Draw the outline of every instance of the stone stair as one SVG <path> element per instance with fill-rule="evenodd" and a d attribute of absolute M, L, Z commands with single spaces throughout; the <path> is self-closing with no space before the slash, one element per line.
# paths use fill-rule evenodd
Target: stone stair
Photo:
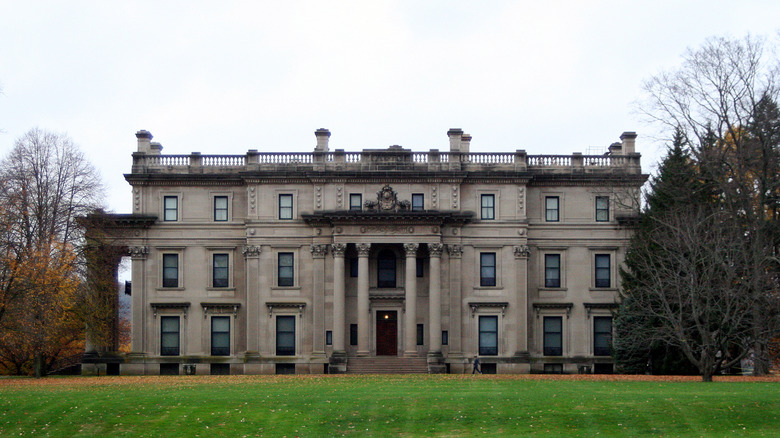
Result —
<path fill-rule="evenodd" d="M 428 369 L 427 359 L 424 357 L 407 357 L 385 356 L 379 356 L 375 357 L 349 357 L 347 363 L 347 374 L 428 374 Z"/>

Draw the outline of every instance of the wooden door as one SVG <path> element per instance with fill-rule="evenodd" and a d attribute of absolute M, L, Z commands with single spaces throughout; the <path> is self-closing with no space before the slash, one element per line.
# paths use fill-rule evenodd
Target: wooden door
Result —
<path fill-rule="evenodd" d="M 378 311 L 376 314 L 376 355 L 391 356 L 397 356 L 398 345 L 397 344 L 397 311 Z"/>

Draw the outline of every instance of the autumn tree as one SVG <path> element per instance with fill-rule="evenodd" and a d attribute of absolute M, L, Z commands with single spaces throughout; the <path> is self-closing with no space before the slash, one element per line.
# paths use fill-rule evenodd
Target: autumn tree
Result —
<path fill-rule="evenodd" d="M 778 313 L 780 265 L 777 254 L 780 242 L 777 214 L 780 172 L 780 126 L 777 109 L 779 65 L 776 58 L 769 57 L 765 40 L 748 36 L 742 39 L 714 38 L 707 40 L 701 48 L 687 51 L 680 67 L 673 71 L 658 74 L 646 82 L 647 99 L 641 107 L 645 113 L 673 133 L 678 133 L 687 141 L 695 179 L 702 183 L 705 196 L 701 203 L 682 206 L 672 214 L 723 229 L 717 234 L 707 234 L 693 240 L 703 247 L 718 240 L 725 248 L 701 262 L 721 263 L 728 272 L 708 271 L 712 267 L 698 266 L 704 272 L 717 273 L 716 282 L 707 291 L 693 284 L 670 284 L 666 279 L 666 287 L 685 288 L 677 293 L 698 291 L 705 304 L 716 310 L 721 303 L 751 303 L 750 310 L 730 308 L 719 326 L 700 326 L 700 337 L 706 338 L 729 331 L 739 331 L 739 338 L 705 350 L 721 359 L 719 367 L 732 351 L 754 356 L 756 374 L 767 373 L 769 360 L 769 340 L 778 333 Z M 646 236 L 654 242 L 659 235 L 680 240 L 693 233 L 710 232 L 694 223 L 680 225 L 674 218 L 665 216 L 654 218 L 654 235 Z M 664 251 L 683 251 L 678 255 L 654 252 L 665 257 L 700 254 L 696 249 L 663 245 Z M 666 312 L 678 312 L 678 318 L 688 317 L 692 307 L 667 307 Z M 707 295 L 714 290 L 738 292 L 738 296 Z M 647 270 L 656 268 L 647 252 Z M 642 254 L 639 247 L 632 246 L 636 259 Z M 699 357 L 700 362 L 712 363 L 716 361 Z M 745 331 L 745 324 L 751 325 L 751 331 Z"/>
<path fill-rule="evenodd" d="M 0 178 L 3 183 L 0 189 L 0 230 L 2 237 L 0 244 L 0 336 L 8 340 L 0 351 L 0 355 L 12 345 L 17 345 L 16 351 L 3 357 L 19 357 L 22 350 L 28 351 L 28 367 L 32 367 L 37 376 L 44 375 L 58 357 L 72 353 L 74 342 L 83 338 L 83 326 L 74 307 L 76 300 L 76 292 L 83 277 L 78 250 L 84 233 L 75 221 L 101 205 L 102 183 L 96 170 L 67 136 L 36 129 L 31 130 L 17 140 L 11 152 L 0 163 Z"/>

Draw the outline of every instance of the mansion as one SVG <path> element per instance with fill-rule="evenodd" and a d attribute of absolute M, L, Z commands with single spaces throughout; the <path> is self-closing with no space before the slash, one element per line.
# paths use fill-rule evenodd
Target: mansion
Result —
<path fill-rule="evenodd" d="M 470 153 L 470 136 L 458 129 L 448 130 L 448 150 L 412 151 L 399 146 L 350 152 L 331 148 L 329 130 L 316 130 L 316 147 L 309 153 L 248 151 L 245 155 L 164 155 L 148 131 L 139 131 L 131 172 L 124 176 L 132 187 L 132 214 L 113 215 L 124 230 L 123 243 L 132 261 L 132 349 L 119 362 L 120 374 L 250 374 L 396 372 L 470 373 L 472 359 L 477 355 L 485 373 L 575 372 L 613 372 L 610 351 L 613 309 L 620 293 L 619 271 L 638 211 L 639 189 L 648 176 L 642 174 L 633 132 L 626 132 L 601 155 L 528 155 L 525 150 L 497 153 Z"/>

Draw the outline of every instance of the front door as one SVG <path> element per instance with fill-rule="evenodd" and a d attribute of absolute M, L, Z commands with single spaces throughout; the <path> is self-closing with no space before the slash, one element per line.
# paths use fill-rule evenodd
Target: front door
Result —
<path fill-rule="evenodd" d="M 376 311 L 376 355 L 396 356 L 398 348 L 397 345 L 397 311 Z"/>

